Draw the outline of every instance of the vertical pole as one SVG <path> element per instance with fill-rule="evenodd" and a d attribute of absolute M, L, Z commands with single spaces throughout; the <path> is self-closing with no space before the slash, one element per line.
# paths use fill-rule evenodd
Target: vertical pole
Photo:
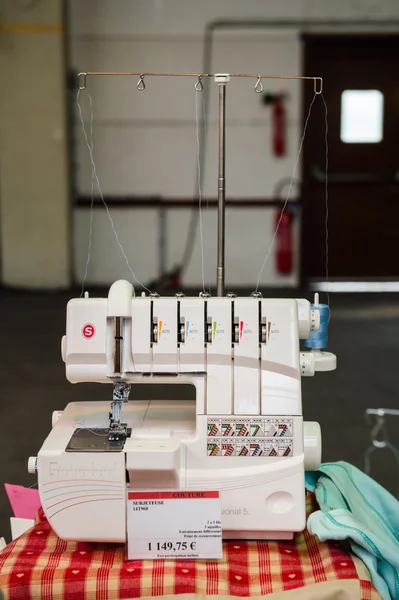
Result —
<path fill-rule="evenodd" d="M 159 227 L 159 244 L 158 248 L 159 268 L 158 274 L 159 280 L 162 286 L 163 278 L 166 273 L 166 211 L 161 201 L 159 208 L 159 221 L 158 219 Z"/>
<path fill-rule="evenodd" d="M 217 262 L 217 296 L 224 296 L 225 271 L 225 180 L 225 115 L 226 93 L 226 83 L 230 80 L 230 75 L 215 75 L 215 80 L 219 85 L 219 156 L 218 179 L 218 239 Z"/>

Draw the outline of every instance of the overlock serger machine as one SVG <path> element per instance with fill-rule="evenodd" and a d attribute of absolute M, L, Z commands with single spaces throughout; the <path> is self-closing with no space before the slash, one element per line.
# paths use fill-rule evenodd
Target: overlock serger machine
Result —
<path fill-rule="evenodd" d="M 67 540 L 124 542 L 126 538 L 126 512 L 127 490 L 219 490 L 221 494 L 223 538 L 288 539 L 305 527 L 304 470 L 318 468 L 321 457 L 321 435 L 318 423 L 304 423 L 302 415 L 301 377 L 336 368 L 336 356 L 325 351 L 328 307 L 304 300 L 264 298 L 257 292 L 246 298 L 224 293 L 224 113 L 225 75 L 214 78 L 219 83 L 221 159 L 219 165 L 219 236 L 217 297 L 202 292 L 198 297 L 160 297 L 156 294 L 136 294 L 130 282 L 120 280 L 112 285 L 106 298 L 91 298 L 88 294 L 67 304 L 66 334 L 62 340 L 62 356 L 66 366 L 66 376 L 71 383 L 92 382 L 112 384 L 113 402 L 72 402 L 61 412 L 53 413 L 53 427 L 37 456 L 29 458 L 29 471 L 37 474 L 41 502 L 48 521 L 59 536 Z M 150 385 L 193 384 L 196 392 L 196 401 L 145 400 L 128 402 L 130 387 L 137 382 Z M 308 350 L 301 350 L 300 340 L 304 340 Z"/>

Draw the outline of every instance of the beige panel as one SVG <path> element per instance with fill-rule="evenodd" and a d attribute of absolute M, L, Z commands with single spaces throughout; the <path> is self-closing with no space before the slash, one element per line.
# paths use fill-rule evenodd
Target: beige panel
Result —
<path fill-rule="evenodd" d="M 135 207 L 113 209 L 111 204 L 110 212 L 119 240 L 123 248 L 135 277 L 131 274 L 116 240 L 112 227 L 105 210 L 96 208 L 93 212 L 93 225 L 90 263 L 87 272 L 87 284 L 103 285 L 107 286 L 118 279 L 126 279 L 134 285 L 137 294 L 141 293 L 142 289 L 138 283 L 137 279 L 145 285 L 159 275 L 159 239 L 158 235 L 159 221 L 159 212 L 155 209 L 142 209 Z M 73 226 L 74 264 L 75 279 L 80 283 L 84 275 L 88 257 L 90 209 L 77 208 L 74 212 Z"/>
<path fill-rule="evenodd" d="M 1 201 L 0 228 L 2 271 L 2 284 L 32 288 L 62 288 L 70 284 L 70 253 L 69 224 L 70 204 L 68 184 L 65 110 L 66 93 L 64 81 L 64 66 L 61 0 L 44 0 L 30 9 L 23 10 L 24 2 L 16 3 L 4 2 L 1 13 L 0 69 L 4 83 L 0 100 L 0 170 Z"/>
<path fill-rule="evenodd" d="M 111 0 L 70 0 L 71 10 L 71 23 L 73 27 L 73 32 L 80 35 L 105 35 L 114 36 L 119 35 L 166 36 L 203 35 L 206 24 L 219 19 L 234 19 L 239 20 L 246 19 L 301 18 L 303 14 L 303 0 L 256 0 L 202 0 L 198 2 L 194 0 L 120 0 L 116 2 Z"/>

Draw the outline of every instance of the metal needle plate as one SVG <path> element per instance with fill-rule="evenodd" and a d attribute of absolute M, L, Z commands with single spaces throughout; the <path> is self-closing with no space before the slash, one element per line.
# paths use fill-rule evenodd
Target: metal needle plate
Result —
<path fill-rule="evenodd" d="M 67 452 L 119 452 L 123 450 L 125 440 L 123 439 L 116 441 L 109 441 L 109 428 L 93 428 L 89 429 L 85 428 L 77 428 L 74 432 L 65 450 Z M 127 437 L 130 437 L 131 433 L 131 428 L 127 428 Z"/>

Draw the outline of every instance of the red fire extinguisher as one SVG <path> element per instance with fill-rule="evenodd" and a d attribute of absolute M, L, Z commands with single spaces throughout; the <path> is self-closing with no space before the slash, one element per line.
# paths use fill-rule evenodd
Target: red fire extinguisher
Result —
<path fill-rule="evenodd" d="M 279 274 L 288 275 L 292 272 L 293 266 L 293 229 L 294 211 L 289 205 L 282 215 L 280 208 L 276 213 L 276 217 L 275 224 L 278 229 L 276 239 L 276 269 Z M 272 116 L 272 150 L 274 155 L 280 157 L 286 155 L 286 119 L 285 100 L 287 96 L 285 93 L 274 94 L 265 93 L 262 99 L 264 104 L 271 106 Z"/>
<path fill-rule="evenodd" d="M 281 94 L 275 97 L 275 100 L 272 106 L 273 140 L 273 151 L 275 156 L 284 156 L 286 151 L 286 118 L 284 102 L 284 95 Z"/>
<path fill-rule="evenodd" d="M 272 128 L 272 151 L 274 155 L 280 157 L 286 155 L 286 114 L 285 103 L 286 93 L 281 93 L 275 94 L 269 93 L 265 93 L 262 98 L 263 103 L 268 106 L 271 106 Z"/>
<path fill-rule="evenodd" d="M 277 272 L 283 275 L 287 275 L 292 272 L 293 264 L 293 211 L 289 208 L 286 209 L 282 215 L 280 210 L 276 212 L 276 228 L 280 220 L 279 228 L 277 233 L 276 264 Z"/>

